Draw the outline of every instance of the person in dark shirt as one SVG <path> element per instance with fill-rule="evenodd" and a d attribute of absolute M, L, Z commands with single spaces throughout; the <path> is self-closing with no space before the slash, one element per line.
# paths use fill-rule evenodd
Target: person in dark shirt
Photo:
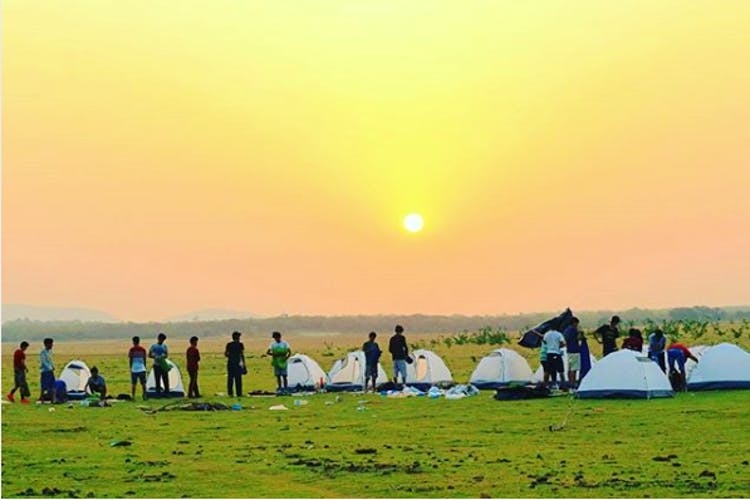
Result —
<path fill-rule="evenodd" d="M 171 368 L 167 361 L 168 357 L 168 348 L 165 342 L 167 336 L 163 333 L 159 333 L 157 337 L 157 343 L 153 344 L 149 349 L 148 356 L 154 360 L 153 367 L 153 371 L 155 379 L 155 389 L 157 394 L 169 395 L 169 380 L 168 373 Z"/>
<path fill-rule="evenodd" d="M 95 366 L 91 368 L 91 376 L 88 380 L 86 386 L 89 390 L 92 395 L 98 394 L 101 399 L 106 398 L 107 392 L 107 388 L 105 380 L 99 373 L 99 369 Z"/>
<path fill-rule="evenodd" d="M 631 328 L 629 331 L 629 336 L 623 340 L 622 345 L 622 349 L 627 349 L 641 353 L 643 348 L 643 339 L 641 331 L 639 329 Z"/>
<path fill-rule="evenodd" d="M 603 357 L 613 352 L 617 351 L 616 340 L 619 336 L 618 326 L 621 320 L 620 320 L 619 316 L 615 315 L 611 319 L 610 323 L 600 326 L 594 333 L 594 339 L 603 346 Z"/>
<path fill-rule="evenodd" d="M 232 333 L 232 341 L 226 344 L 225 353 L 227 360 L 227 393 L 231 397 L 236 393 L 237 397 L 242 397 L 242 376 L 247 373 L 244 355 L 244 346 L 240 341 L 241 334 L 238 330 Z"/>
<path fill-rule="evenodd" d="M 563 330 L 563 334 L 567 348 L 568 366 L 568 380 L 571 386 L 575 387 L 577 380 L 577 376 L 578 372 L 581 368 L 581 334 L 578 328 L 579 324 L 579 320 L 577 317 L 573 317 L 569 326 Z"/>
<path fill-rule="evenodd" d="M 365 375 L 365 385 L 364 389 L 367 393 L 368 381 L 372 380 L 372 387 L 373 393 L 376 389 L 376 385 L 378 373 L 378 366 L 380 357 L 382 352 L 375 340 L 377 336 L 375 331 L 369 333 L 369 341 L 364 343 L 362 349 L 364 353 L 366 362 Z"/>
<path fill-rule="evenodd" d="M 13 402 L 15 401 L 14 394 L 16 390 L 20 390 L 21 399 L 21 403 L 27 404 L 31 402 L 28 398 L 31 396 L 26 377 L 26 373 L 29 372 L 25 362 L 26 356 L 25 352 L 29 345 L 27 341 L 22 341 L 19 346 L 19 347 L 14 353 L 13 359 L 14 369 L 14 385 L 13 387 L 6 397 L 9 401 Z"/>
<path fill-rule="evenodd" d="M 393 362 L 393 382 L 398 384 L 398 376 L 401 374 L 402 382 L 405 383 L 407 372 L 406 368 L 408 356 L 408 349 L 406 340 L 403 334 L 404 328 L 400 325 L 396 325 L 394 329 L 395 334 L 389 339 L 389 351 L 391 354 Z"/>
<path fill-rule="evenodd" d="M 190 345 L 186 351 L 187 369 L 189 377 L 188 398 L 201 398 L 198 387 L 198 375 L 200 355 L 197 345 L 199 340 L 197 336 L 192 336 L 189 341 Z"/>

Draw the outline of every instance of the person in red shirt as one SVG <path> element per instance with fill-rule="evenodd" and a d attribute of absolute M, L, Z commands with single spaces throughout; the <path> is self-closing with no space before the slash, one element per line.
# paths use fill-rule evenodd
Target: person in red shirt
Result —
<path fill-rule="evenodd" d="M 200 355 L 197 345 L 199 340 L 197 336 L 190 337 L 190 347 L 186 350 L 187 364 L 187 370 L 189 375 L 188 398 L 201 398 L 198 387 L 198 374 Z"/>
<path fill-rule="evenodd" d="M 622 349 L 627 349 L 632 350 L 638 352 L 642 352 L 643 343 L 643 339 L 641 331 L 632 327 L 629 331 L 629 336 L 623 340 Z"/>
<path fill-rule="evenodd" d="M 684 391 L 686 386 L 685 367 L 686 359 L 690 359 L 697 363 L 700 362 L 689 350 L 683 343 L 671 343 L 667 349 L 667 356 L 670 375 L 670 380 L 675 377 L 677 388 L 680 391 Z M 677 365 L 678 371 L 675 366 L 675 365 Z"/>
<path fill-rule="evenodd" d="M 15 402 L 14 393 L 20 389 L 21 403 L 27 404 L 29 403 L 30 391 L 26 379 L 26 374 L 28 371 L 25 362 L 26 357 L 25 352 L 29 345 L 27 341 L 22 341 L 19 346 L 19 347 L 14 353 L 14 386 L 10 392 L 6 396 L 9 401 Z"/>

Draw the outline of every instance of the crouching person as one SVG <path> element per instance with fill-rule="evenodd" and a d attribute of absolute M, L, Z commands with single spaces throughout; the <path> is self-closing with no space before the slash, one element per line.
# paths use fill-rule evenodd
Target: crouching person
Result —
<path fill-rule="evenodd" d="M 94 366 L 91 370 L 91 376 L 87 382 L 86 386 L 92 395 L 98 395 L 102 400 L 106 398 L 107 390 L 106 383 L 104 379 L 99 373 L 98 368 Z"/>

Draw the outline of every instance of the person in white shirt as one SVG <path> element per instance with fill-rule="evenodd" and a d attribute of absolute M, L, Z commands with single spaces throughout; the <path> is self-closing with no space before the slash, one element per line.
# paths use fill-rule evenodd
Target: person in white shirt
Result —
<path fill-rule="evenodd" d="M 543 336 L 543 343 L 545 344 L 547 352 L 547 361 L 551 374 L 551 381 L 553 387 L 557 387 L 559 373 L 559 381 L 563 382 L 564 378 L 563 374 L 564 370 L 562 355 L 562 348 L 566 346 L 564 337 L 561 332 L 551 329 Z"/>

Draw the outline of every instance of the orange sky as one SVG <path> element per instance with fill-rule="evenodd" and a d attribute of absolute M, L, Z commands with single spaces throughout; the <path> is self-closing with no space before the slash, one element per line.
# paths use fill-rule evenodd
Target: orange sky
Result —
<path fill-rule="evenodd" d="M 437 2 L 385 1 L 263 2 L 83 1 L 67 2 L 10 0 L 2 3 L 2 302 L 99 308 L 122 319 L 148 320 L 212 306 L 261 313 L 493 313 L 563 309 L 750 304 L 750 1 Z M 404 232 L 400 220 L 411 211 L 425 216 L 425 231 L 414 235 Z"/>

